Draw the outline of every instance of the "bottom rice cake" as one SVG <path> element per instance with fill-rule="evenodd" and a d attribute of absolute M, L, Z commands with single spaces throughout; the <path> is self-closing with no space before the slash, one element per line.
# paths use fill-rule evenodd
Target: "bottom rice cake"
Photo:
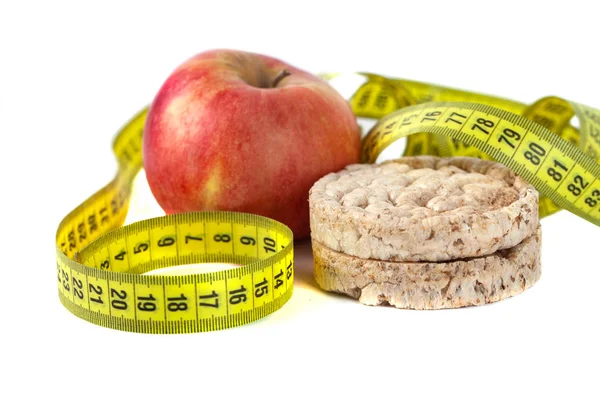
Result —
<path fill-rule="evenodd" d="M 513 248 L 500 250 L 490 255 L 474 258 L 440 262 L 397 262 L 363 259 L 332 250 L 315 241 L 312 242 L 314 258 L 314 268 L 315 278 L 320 287 L 325 290 L 345 294 L 358 299 L 362 303 L 368 305 L 391 305 L 398 308 L 419 309 L 432 309 L 453 308 L 490 303 L 519 294 L 533 285 L 541 276 L 540 250 L 541 238 L 541 228 L 534 234 Z"/>

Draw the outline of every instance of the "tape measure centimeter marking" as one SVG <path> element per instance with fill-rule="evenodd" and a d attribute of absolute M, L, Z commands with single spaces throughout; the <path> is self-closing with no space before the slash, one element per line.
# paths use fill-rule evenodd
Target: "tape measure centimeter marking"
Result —
<path fill-rule="evenodd" d="M 57 274 L 59 297 L 64 306 L 74 314 L 90 322 L 103 326 L 122 330 L 147 333 L 183 333 L 208 331 L 233 327 L 257 320 L 281 308 L 293 294 L 293 236 L 291 230 L 277 221 L 254 215 L 229 212 L 203 212 L 180 214 L 147 220 L 117 229 L 125 219 L 133 179 L 141 167 L 141 135 L 146 114 L 145 110 L 131 120 L 116 137 L 113 147 L 119 166 L 118 174 L 110 183 L 75 209 L 61 223 L 56 234 Z M 152 276 L 139 274 L 167 266 L 208 262 L 240 264 L 239 268 L 182 276 Z"/>
<path fill-rule="evenodd" d="M 222 212 L 206 212 L 173 215 L 139 222 L 111 232 L 84 249 L 77 256 L 81 263 L 71 260 L 59 251 L 57 268 L 61 301 L 74 313 L 94 323 L 120 329 L 154 333 L 175 333 L 205 331 L 241 325 L 256 320 L 281 307 L 291 296 L 293 289 L 293 247 L 291 231 L 286 227 L 267 218 L 246 214 Z M 201 274 L 178 276 L 151 276 L 138 274 L 166 266 L 204 262 L 221 262 L 243 264 L 238 268 Z"/>
<path fill-rule="evenodd" d="M 562 207 L 597 225 L 600 225 L 600 166 L 591 158 L 572 145 L 544 127 L 528 119 L 491 106 L 469 103 L 427 103 L 402 109 L 381 119 L 363 140 L 362 162 L 374 162 L 383 149 L 398 139 L 416 133 L 428 133 L 449 136 L 475 147 L 502 163 L 531 183 L 543 194 Z"/>

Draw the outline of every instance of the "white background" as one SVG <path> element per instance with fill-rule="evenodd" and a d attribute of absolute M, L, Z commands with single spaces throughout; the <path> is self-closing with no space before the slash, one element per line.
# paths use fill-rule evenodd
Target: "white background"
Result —
<path fill-rule="evenodd" d="M 475 6 L 458 2 L 359 2 L 237 2 L 216 0 L 208 2 L 87 2 L 0 2 L 0 100 L 1 246 L 0 399 L 37 396 L 90 399 L 97 398 L 264 398 L 438 398 L 598 398 L 599 356 L 598 300 L 600 229 L 564 211 L 543 221 L 543 277 L 531 290 L 514 298 L 484 307 L 426 312 L 367 307 L 349 299 L 324 293 L 315 287 L 306 243 L 298 245 L 306 257 L 298 261 L 296 291 L 288 306 L 266 319 L 240 328 L 212 333 L 168 336 L 135 334 L 101 328 L 74 317 L 61 306 L 55 289 L 54 232 L 63 216 L 110 179 L 116 170 L 110 149 L 113 135 L 127 119 L 148 103 L 171 71 L 188 57 L 207 49 L 225 47 L 269 54 L 312 72 L 363 70 L 483 92 L 530 102 L 546 95 L 557 95 L 600 108 L 596 10 L 575 1 L 531 6 L 528 2 L 480 2 Z"/>

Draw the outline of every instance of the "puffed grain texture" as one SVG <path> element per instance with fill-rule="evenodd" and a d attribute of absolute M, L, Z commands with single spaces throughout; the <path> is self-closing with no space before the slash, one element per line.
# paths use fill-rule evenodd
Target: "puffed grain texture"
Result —
<path fill-rule="evenodd" d="M 540 251 L 542 229 L 538 227 L 537 232 L 513 248 L 499 251 L 491 255 L 470 259 L 434 263 L 430 262 L 420 263 L 382 261 L 358 258 L 334 251 L 313 240 L 314 270 L 315 279 L 321 288 L 327 291 L 342 293 L 358 299 L 362 303 L 368 305 L 391 305 L 398 308 L 413 309 L 436 309 L 453 308 L 490 303 L 516 295 L 531 287 L 541 276 Z"/>
<path fill-rule="evenodd" d="M 499 163 L 467 157 L 439 158 L 431 156 L 406 157 L 381 164 L 362 164 L 350 165 L 340 172 L 328 174 L 315 183 L 309 194 L 311 237 L 330 249 L 360 258 L 393 261 L 442 261 L 487 255 L 515 246 L 535 232 L 538 225 L 538 193 L 533 186 Z"/>

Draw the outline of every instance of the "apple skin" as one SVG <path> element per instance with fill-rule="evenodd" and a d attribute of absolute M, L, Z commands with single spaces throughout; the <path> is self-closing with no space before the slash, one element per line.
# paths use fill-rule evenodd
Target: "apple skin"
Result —
<path fill-rule="evenodd" d="M 222 49 L 201 53 L 183 63 L 166 80 L 151 105 L 145 125 L 143 139 L 143 161 L 149 186 L 157 201 L 167 214 L 205 210 L 228 210 L 258 214 L 278 220 L 291 228 L 296 239 L 309 235 L 308 192 L 314 182 L 329 172 L 337 171 L 349 164 L 360 162 L 360 130 L 349 105 L 341 95 L 322 79 L 268 56 L 233 50 Z M 278 80 L 283 69 L 291 74 Z"/>

